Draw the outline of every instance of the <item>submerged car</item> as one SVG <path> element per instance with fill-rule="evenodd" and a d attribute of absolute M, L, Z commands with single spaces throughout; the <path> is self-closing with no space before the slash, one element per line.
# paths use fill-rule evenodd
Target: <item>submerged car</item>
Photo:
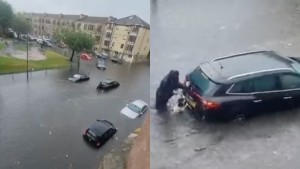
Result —
<path fill-rule="evenodd" d="M 100 59 L 99 59 L 97 63 L 97 68 L 100 69 L 105 70 L 106 68 L 106 62 L 104 60 Z"/>
<path fill-rule="evenodd" d="M 119 87 L 120 85 L 120 83 L 114 80 L 109 79 L 105 79 L 101 81 L 97 87 L 97 90 L 101 90 L 99 89 L 105 90 Z"/>
<path fill-rule="evenodd" d="M 84 132 L 83 137 L 87 142 L 99 148 L 100 147 L 106 143 L 117 131 L 117 129 L 112 123 L 107 120 L 97 120 L 97 122 L 96 122 Z"/>
<path fill-rule="evenodd" d="M 127 106 L 123 108 L 120 112 L 128 117 L 132 119 L 134 119 L 139 116 L 143 114 L 147 111 L 148 107 L 148 104 L 141 100 L 136 100 L 132 102 L 126 105 Z"/>
<path fill-rule="evenodd" d="M 228 56 L 219 58 L 206 62 L 201 63 L 198 67 L 188 74 L 186 76 L 185 84 L 187 89 L 184 93 L 186 99 L 189 106 L 193 111 L 196 117 L 207 120 L 231 120 L 238 121 L 243 120 L 248 117 L 266 112 L 270 112 L 292 107 L 293 106 L 298 106 L 300 102 L 300 68 L 299 59 L 281 56 L 273 51 L 257 51 Z"/>
<path fill-rule="evenodd" d="M 98 58 L 105 59 L 108 57 L 108 54 L 104 52 L 100 53 L 96 53 L 96 55 Z"/>
<path fill-rule="evenodd" d="M 111 57 L 111 60 L 112 62 L 122 64 L 122 59 L 118 57 Z"/>
<path fill-rule="evenodd" d="M 86 75 L 75 74 L 73 77 L 68 78 L 68 80 L 75 83 L 76 82 L 86 81 L 90 79 L 90 77 Z"/>

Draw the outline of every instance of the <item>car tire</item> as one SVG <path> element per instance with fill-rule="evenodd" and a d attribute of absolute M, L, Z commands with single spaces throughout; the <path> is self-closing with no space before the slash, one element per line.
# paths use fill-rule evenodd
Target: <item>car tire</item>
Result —
<path fill-rule="evenodd" d="M 235 122 L 241 122 L 246 120 L 246 116 L 243 114 L 237 114 L 233 117 L 232 121 Z"/>

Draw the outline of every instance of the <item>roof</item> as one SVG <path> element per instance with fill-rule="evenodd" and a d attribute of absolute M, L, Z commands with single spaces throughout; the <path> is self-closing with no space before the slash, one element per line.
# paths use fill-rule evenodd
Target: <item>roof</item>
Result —
<path fill-rule="evenodd" d="M 118 19 L 112 22 L 118 25 L 124 25 L 129 26 L 138 25 L 142 27 L 150 29 L 150 25 L 146 22 L 137 16 L 136 15 L 132 15 L 127 17 L 119 19 Z"/>
<path fill-rule="evenodd" d="M 80 16 L 82 15 L 73 15 L 57 14 L 41 13 L 31 13 L 32 16 L 37 16 L 47 18 L 56 19 L 67 20 L 83 22 L 96 23 L 104 23 L 108 22 L 109 18 L 110 17 L 99 17 L 93 16 L 83 15 L 84 17 L 80 19 Z M 61 19 L 60 17 L 61 15 Z"/>
<path fill-rule="evenodd" d="M 254 52 L 251 52 L 224 57 L 215 59 L 209 62 L 200 63 L 200 67 L 205 74 L 211 79 L 217 82 L 223 82 L 227 81 L 228 82 L 236 80 L 236 78 L 242 77 L 244 75 L 251 75 L 255 74 L 257 75 L 265 73 L 271 73 L 275 71 L 282 72 L 290 71 L 288 72 L 294 71 L 294 67 L 291 65 L 296 62 L 294 62 L 290 59 L 279 55 L 272 51 L 258 51 Z"/>
<path fill-rule="evenodd" d="M 146 103 L 140 100 L 134 100 L 136 101 L 132 102 L 134 104 L 140 108 L 141 108 L 146 105 L 148 105 Z"/>
<path fill-rule="evenodd" d="M 100 136 L 106 132 L 107 130 L 111 128 L 110 126 L 105 123 L 101 121 L 98 121 L 94 123 L 89 129 L 93 131 L 91 132 L 93 132 L 99 136 Z"/>

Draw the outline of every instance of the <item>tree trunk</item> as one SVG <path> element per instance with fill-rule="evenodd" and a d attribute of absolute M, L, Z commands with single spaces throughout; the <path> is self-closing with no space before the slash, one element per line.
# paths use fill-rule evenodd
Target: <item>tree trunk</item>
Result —
<path fill-rule="evenodd" d="M 72 63 L 73 59 L 73 58 L 75 50 L 72 50 L 72 54 L 70 60 Z"/>

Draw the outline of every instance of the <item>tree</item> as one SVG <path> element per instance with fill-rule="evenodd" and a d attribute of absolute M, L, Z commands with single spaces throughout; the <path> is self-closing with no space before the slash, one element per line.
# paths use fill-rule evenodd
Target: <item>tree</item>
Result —
<path fill-rule="evenodd" d="M 20 13 L 17 13 L 14 17 L 12 23 L 12 28 L 17 34 L 18 39 L 21 33 L 22 34 L 26 34 L 30 32 L 32 28 L 31 24 L 29 23 L 27 23 L 26 16 Z"/>
<path fill-rule="evenodd" d="M 85 33 L 80 31 L 76 31 L 68 29 L 56 29 L 54 32 L 53 36 L 56 41 L 65 43 L 68 47 L 68 48 L 72 50 L 72 54 L 70 60 L 71 62 L 73 59 L 73 58 L 75 51 L 77 52 L 89 50 L 93 50 L 92 49 L 94 45 L 94 41 L 93 38 L 89 35 Z"/>
<path fill-rule="evenodd" d="M 5 29 L 9 27 L 11 24 L 13 17 L 13 11 L 12 7 L 8 2 L 1 0 L 0 1 L 0 26 L 1 26 L 3 30 L 3 34 L 5 34 Z"/>

